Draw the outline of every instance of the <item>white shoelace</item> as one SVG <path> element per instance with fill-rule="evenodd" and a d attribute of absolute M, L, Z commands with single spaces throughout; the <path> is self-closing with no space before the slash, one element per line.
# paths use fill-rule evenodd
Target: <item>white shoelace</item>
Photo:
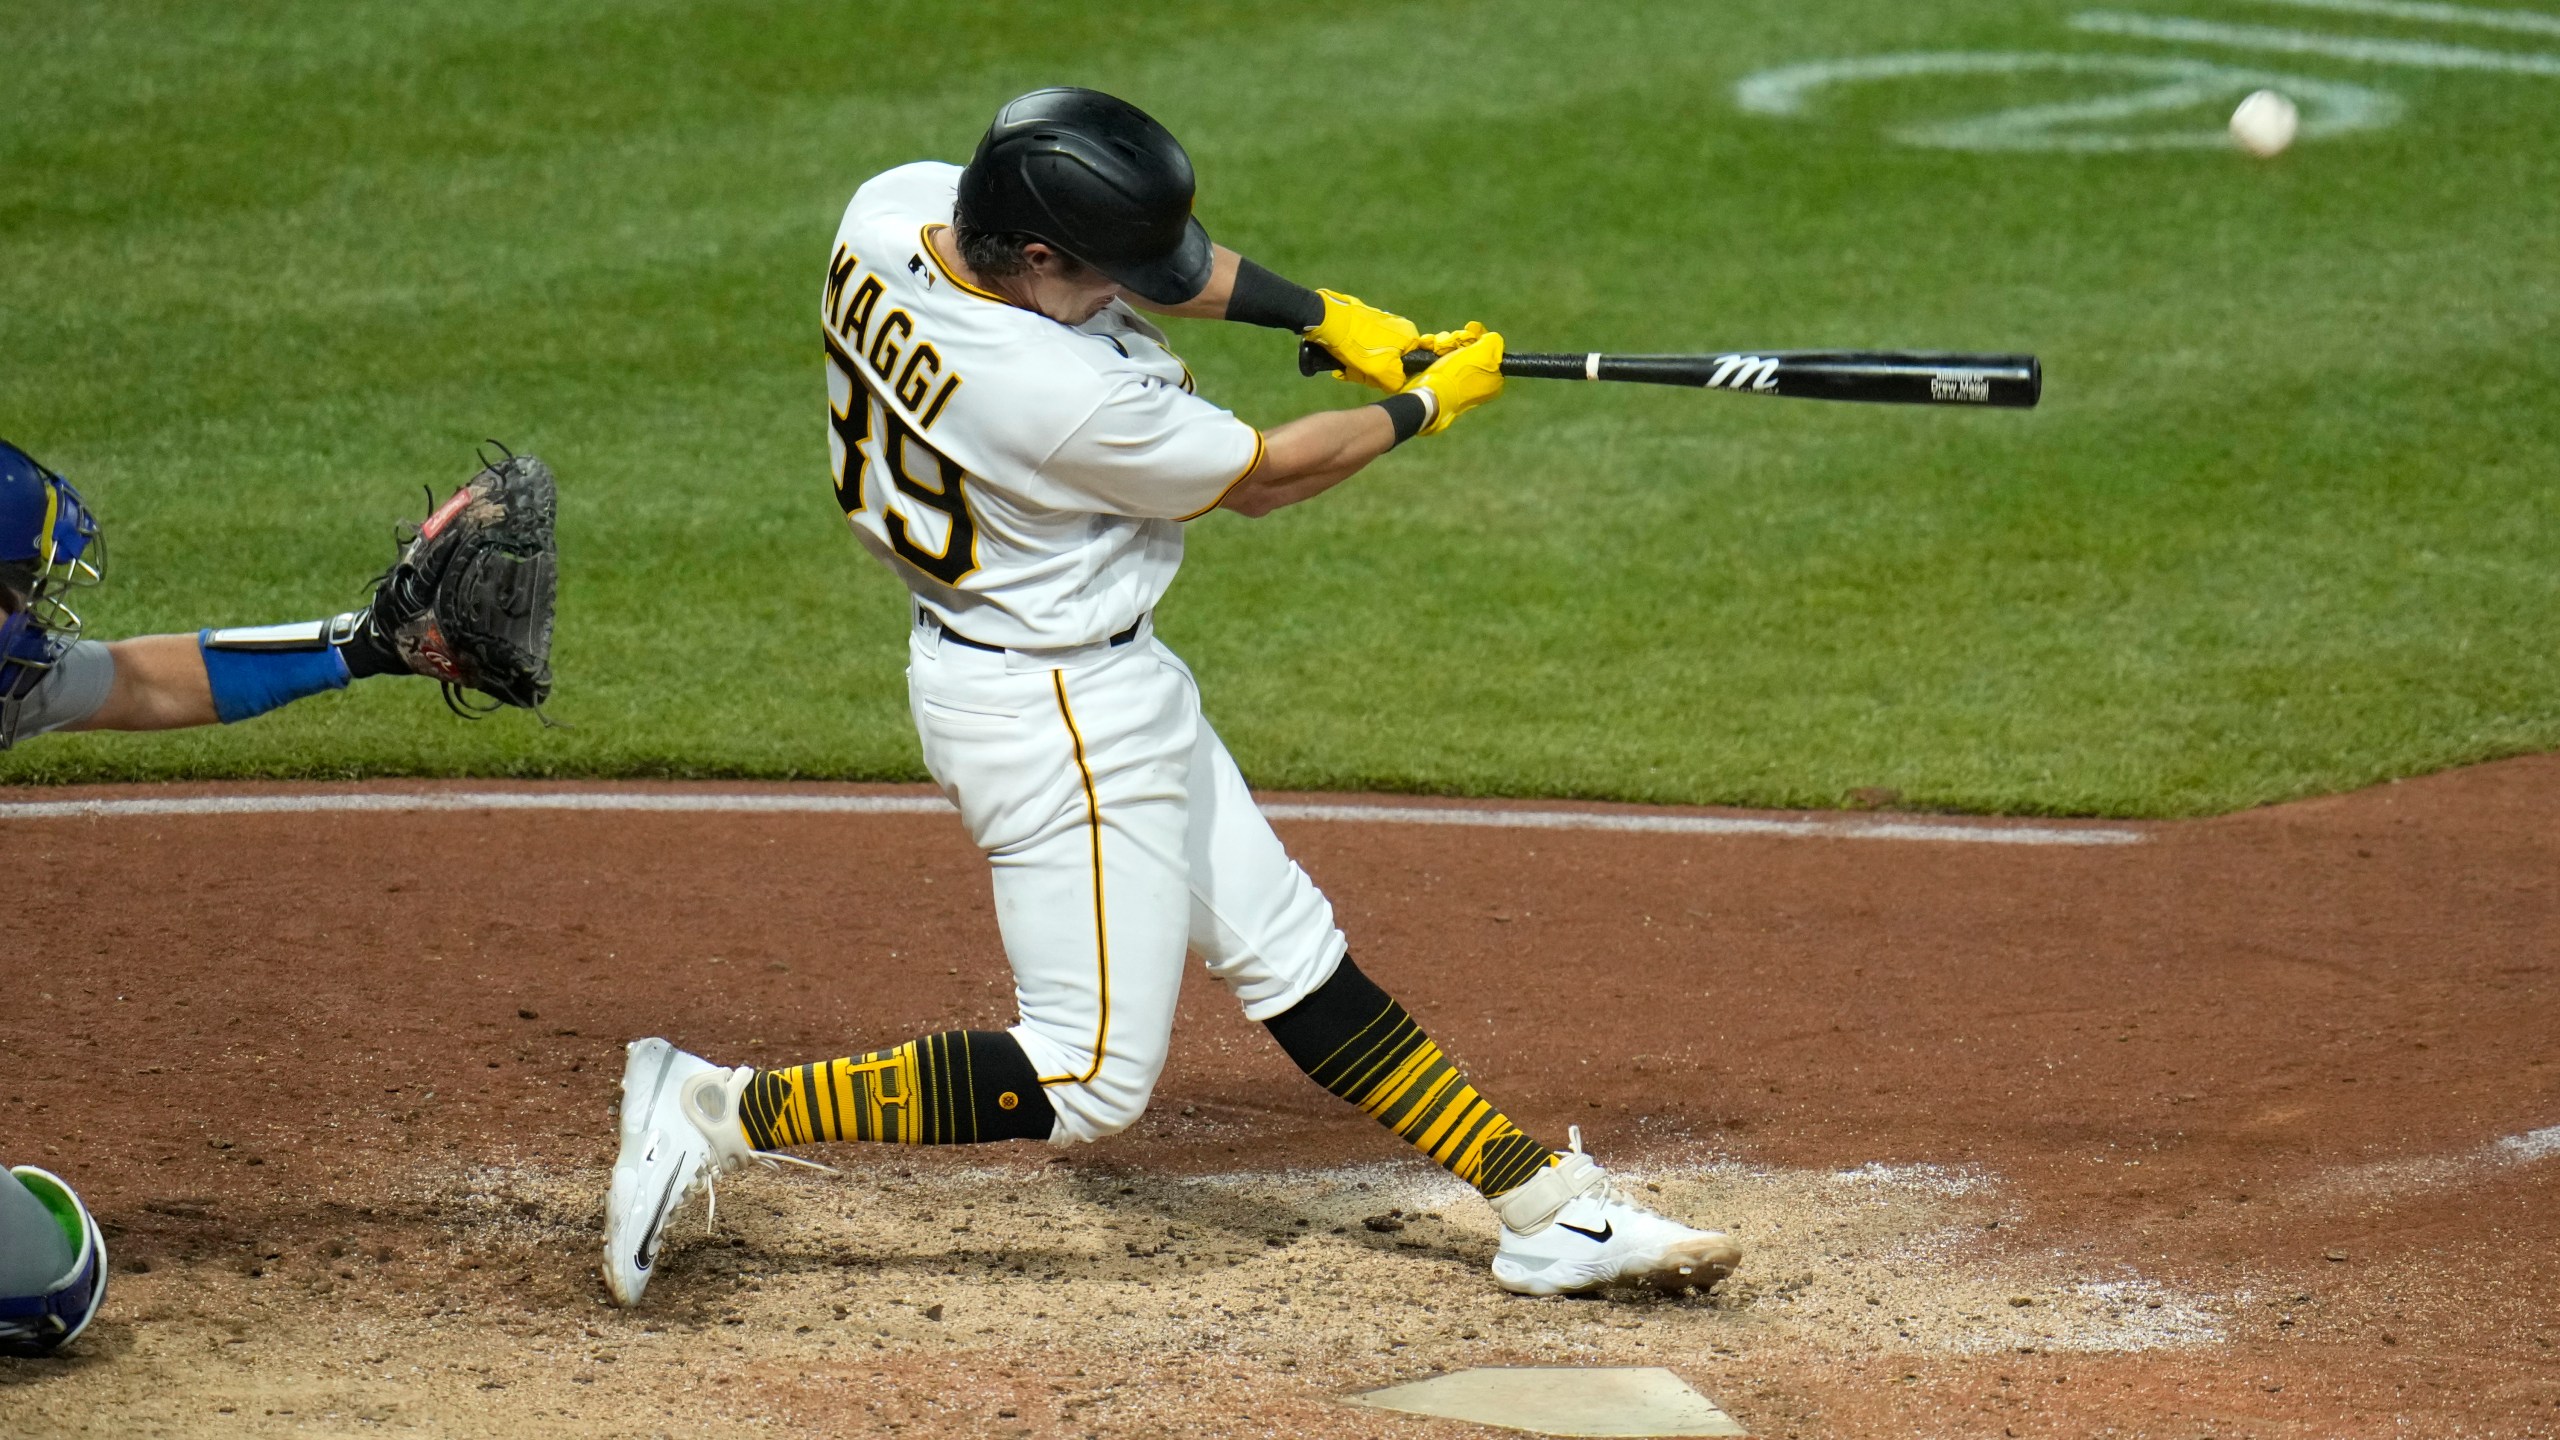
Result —
<path fill-rule="evenodd" d="M 730 1103 L 719 1118 L 700 1114 L 688 1099 L 680 1106 L 709 1143 L 702 1180 L 707 1196 L 706 1231 L 716 1231 L 717 1175 L 729 1169 L 739 1168 L 750 1159 L 777 1171 L 784 1163 L 832 1175 L 843 1173 L 834 1167 L 781 1152 L 757 1150 L 720 1140 L 711 1127 L 736 1125 L 737 1120 L 734 1103 Z M 753 1073 L 742 1068 L 718 1071 L 722 1076 L 723 1102 L 734 1101 L 737 1075 Z"/>
<path fill-rule="evenodd" d="M 788 1164 L 818 1171 L 831 1176 L 839 1176 L 843 1173 L 837 1168 L 782 1152 L 749 1150 L 745 1154 L 770 1169 L 779 1169 L 781 1165 Z M 722 1170 L 716 1153 L 704 1168 L 703 1181 L 707 1202 L 706 1233 L 716 1233 L 717 1188 L 716 1177 Z"/>
<path fill-rule="evenodd" d="M 1581 1192 L 1579 1198 L 1593 1199 L 1603 1204 L 1634 1204 L 1618 1195 L 1606 1169 L 1590 1161 L 1595 1188 Z M 1589 1157 L 1583 1152 L 1579 1125 L 1568 1125 L 1569 1154 L 1588 1161 Z"/>

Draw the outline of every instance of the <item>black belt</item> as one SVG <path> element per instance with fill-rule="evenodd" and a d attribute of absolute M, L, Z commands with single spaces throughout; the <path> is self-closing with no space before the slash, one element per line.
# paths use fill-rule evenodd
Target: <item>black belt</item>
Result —
<path fill-rule="evenodd" d="M 950 628 L 931 612 L 920 608 L 917 613 L 919 621 L 936 629 L 945 641 L 969 648 L 992 653 L 1007 653 L 1011 647 L 991 644 L 970 638 Z M 1143 615 L 1125 629 L 1108 637 L 1108 644 L 1113 647 L 1123 646 L 1133 641 L 1145 619 Z"/>

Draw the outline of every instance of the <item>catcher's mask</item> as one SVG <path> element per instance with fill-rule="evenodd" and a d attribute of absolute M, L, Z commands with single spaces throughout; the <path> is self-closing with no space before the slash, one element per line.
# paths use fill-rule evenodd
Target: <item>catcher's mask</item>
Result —
<path fill-rule="evenodd" d="M 13 444 L 0 439 L 0 592 L 0 693 L 0 749 L 15 741 L 20 703 L 81 632 L 83 621 L 67 602 L 69 592 L 100 582 L 105 551 L 98 521 L 74 487 Z"/>
<path fill-rule="evenodd" d="M 1198 295 L 1210 279 L 1214 253 L 1207 232 L 1192 215 L 1196 179 L 1186 151 L 1164 127 L 1130 103 L 1086 88 L 1056 87 L 1022 95 L 1002 107 L 958 182 L 957 216 L 969 229 L 1026 234 L 1054 246 L 1152 302 L 1177 305 Z"/>

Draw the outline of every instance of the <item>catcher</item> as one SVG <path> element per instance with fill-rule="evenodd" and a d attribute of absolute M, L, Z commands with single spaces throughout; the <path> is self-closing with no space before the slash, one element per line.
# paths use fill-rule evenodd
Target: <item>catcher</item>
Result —
<path fill-rule="evenodd" d="M 82 638 L 83 621 L 68 603 L 71 593 L 102 579 L 103 544 L 97 519 L 73 486 L 14 445 L 0 439 L 0 751 L 25 737 L 57 730 L 162 730 L 245 720 L 299 699 L 380 674 L 419 674 L 441 682 L 448 706 L 469 718 L 509 705 L 539 710 L 552 689 L 549 656 L 556 586 L 555 489 L 551 471 L 536 457 L 507 454 L 488 464 L 401 541 L 400 553 L 364 608 L 323 620 L 101 642 Z"/>
<path fill-rule="evenodd" d="M 555 490 L 552 472 L 536 457 L 507 454 L 484 467 L 408 535 L 366 607 L 325 620 L 101 642 L 87 639 L 66 595 L 103 578 L 100 524 L 74 486 L 14 445 L 0 439 L 0 751 L 24 737 L 56 730 L 159 730 L 242 720 L 369 675 L 415 673 L 441 681 L 448 706 L 468 717 L 509 705 L 538 709 L 552 689 L 548 660 L 556 592 Z M 42 1169 L 0 1170 L 0 1354 L 36 1355 L 67 1345 L 89 1323 L 103 1300 L 108 1273 L 102 1233 L 69 1185 Z"/>

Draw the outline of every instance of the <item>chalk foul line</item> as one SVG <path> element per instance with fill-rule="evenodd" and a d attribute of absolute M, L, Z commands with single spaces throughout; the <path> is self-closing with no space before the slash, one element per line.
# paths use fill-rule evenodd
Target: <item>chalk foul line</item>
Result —
<path fill-rule="evenodd" d="M 1741 835 L 2060 846 L 2140 844 L 2144 834 L 2128 829 L 2013 825 L 1912 820 L 1784 819 L 1765 817 L 1648 815 L 1611 812 L 1492 810 L 1364 805 L 1274 803 L 1261 807 L 1274 820 L 1346 821 L 1523 829 L 1569 830 L 1694 835 Z"/>
<path fill-rule="evenodd" d="M 294 794 L 104 799 L 0 803 L 0 821 L 300 814 L 537 811 L 812 815 L 912 815 L 953 813 L 947 801 L 935 796 L 909 796 L 592 791 L 572 792 L 457 791 L 432 793 Z M 1261 808 L 1274 821 L 1404 824 L 1515 830 L 1584 831 L 1697 836 L 1750 836 L 2079 847 L 2139 844 L 2146 838 L 2140 830 L 2100 826 L 2066 826 L 1879 818 L 1805 819 L 1559 810 L 1487 809 L 1335 803 L 1270 803 Z"/>

